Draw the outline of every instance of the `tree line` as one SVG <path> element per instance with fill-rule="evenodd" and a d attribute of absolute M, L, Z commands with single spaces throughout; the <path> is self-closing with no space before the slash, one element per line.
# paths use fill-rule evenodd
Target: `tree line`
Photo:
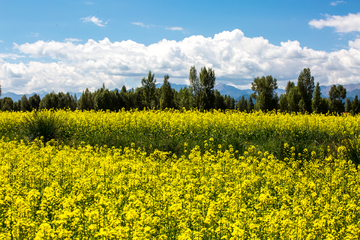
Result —
<path fill-rule="evenodd" d="M 277 88 L 277 80 L 271 76 L 261 77 L 255 78 L 252 84 L 252 89 L 255 93 L 251 95 L 256 99 L 255 110 L 263 110 L 263 111 L 276 109 L 283 112 L 322 113 L 339 113 L 346 112 L 354 114 L 358 114 L 360 111 L 360 105 L 357 94 L 353 101 L 346 99 L 346 89 L 341 85 L 333 85 L 330 89 L 328 98 L 322 97 L 320 86 L 318 81 L 316 84 L 309 68 L 304 68 L 299 75 L 298 78 L 297 84 L 290 81 L 286 84 L 285 93 L 278 96 L 275 91 Z"/>
<path fill-rule="evenodd" d="M 148 76 L 142 78 L 141 82 L 142 86 L 135 89 L 128 89 L 124 86 L 119 90 L 110 91 L 105 85 L 93 92 L 87 88 L 82 94 L 78 101 L 76 95 L 61 92 L 57 93 L 53 92 L 46 95 L 42 99 L 36 94 L 28 98 L 24 94 L 19 101 L 14 101 L 8 97 L 1 99 L 0 104 L 1 111 L 30 111 L 33 109 L 57 109 L 104 110 L 117 111 L 124 108 L 125 110 L 151 108 L 160 109 L 188 109 L 196 108 L 200 110 L 206 110 L 215 109 L 219 110 L 234 109 L 250 112 L 254 110 L 270 111 L 274 109 L 281 112 L 324 113 L 331 112 L 337 113 L 348 112 L 355 114 L 360 113 L 360 105 L 357 95 L 353 101 L 346 99 L 346 105 L 344 102 L 346 95 L 346 89 L 341 85 L 333 85 L 329 92 L 329 98 L 325 98 L 321 96 L 321 91 L 318 81 L 315 86 L 314 78 L 309 68 L 303 69 L 299 75 L 297 83 L 289 81 L 285 89 L 285 93 L 278 96 L 276 89 L 278 88 L 277 79 L 272 77 L 271 75 L 254 78 L 251 89 L 255 92 L 247 100 L 244 96 L 237 102 L 233 97 L 226 95 L 221 95 L 219 91 L 215 89 L 215 71 L 211 68 L 202 67 L 199 73 L 193 65 L 189 72 L 189 87 L 184 87 L 177 91 L 171 87 L 169 80 L 169 74 L 164 76 L 163 84 L 160 88 L 156 88 L 156 83 L 155 74 L 149 71 Z M 0 96 L 1 94 L 1 84 L 0 86 Z"/>

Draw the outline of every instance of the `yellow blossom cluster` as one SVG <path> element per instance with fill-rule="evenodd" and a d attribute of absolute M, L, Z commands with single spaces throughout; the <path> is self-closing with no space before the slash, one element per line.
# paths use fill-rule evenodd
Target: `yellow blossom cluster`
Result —
<path fill-rule="evenodd" d="M 168 152 L 155 150 L 150 154 L 135 146 L 121 148 L 101 146 L 91 146 L 85 143 L 72 147 L 51 141 L 46 144 L 39 140 L 28 142 L 7 140 L 3 138 L 0 143 L 0 239 L 360 239 L 360 175 L 355 165 L 346 158 L 347 150 L 343 145 L 337 149 L 336 157 L 331 155 L 323 159 L 318 159 L 316 153 L 304 151 L 300 156 L 296 156 L 295 149 L 288 144 L 284 145 L 284 160 L 279 160 L 267 151 L 262 152 L 255 146 L 249 146 L 243 155 L 238 155 L 231 145 L 227 151 L 213 144 L 214 138 L 205 142 L 206 150 L 202 152 L 199 146 L 191 149 L 185 143 L 183 148 L 188 151 L 188 155 L 177 156 Z M 311 160 L 301 158 L 310 154 Z M 80 112 L 75 113 L 82 116 Z"/>

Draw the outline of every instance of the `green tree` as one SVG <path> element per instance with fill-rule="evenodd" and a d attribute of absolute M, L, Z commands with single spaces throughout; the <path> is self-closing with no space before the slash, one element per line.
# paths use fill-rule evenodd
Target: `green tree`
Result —
<path fill-rule="evenodd" d="M 321 103 L 322 99 L 321 94 L 321 89 L 318 81 L 317 83 L 314 90 L 312 101 L 312 111 L 316 113 L 320 113 L 321 111 Z"/>
<path fill-rule="evenodd" d="M 113 110 L 113 104 L 110 92 L 105 86 L 105 84 L 103 84 L 103 87 L 95 91 L 94 96 L 94 104 L 95 110 Z"/>
<path fill-rule="evenodd" d="M 133 100 L 134 108 L 140 109 L 141 110 L 145 108 L 146 107 L 144 97 L 145 96 L 144 89 L 143 87 L 137 87 L 134 92 L 133 96 Z"/>
<path fill-rule="evenodd" d="M 112 106 L 111 110 L 114 111 L 118 111 L 122 109 L 122 108 L 126 108 L 126 104 L 125 99 L 122 93 L 117 89 L 113 90 L 115 91 L 110 91 L 110 96 L 112 104 Z"/>
<path fill-rule="evenodd" d="M 288 95 L 287 93 L 288 107 L 288 111 L 291 112 L 299 112 L 299 103 L 301 99 L 301 97 L 297 87 L 294 87 L 290 88 Z"/>
<path fill-rule="evenodd" d="M 235 99 L 229 95 L 225 95 L 224 98 L 225 109 L 235 109 Z"/>
<path fill-rule="evenodd" d="M 216 79 L 214 70 L 210 68 L 206 69 L 206 67 L 202 67 L 199 76 L 201 90 L 200 93 L 200 102 L 199 104 L 200 110 L 208 110 L 214 107 L 214 93 L 215 81 Z"/>
<path fill-rule="evenodd" d="M 312 99 L 315 86 L 314 83 L 314 78 L 315 77 L 311 76 L 311 72 L 309 68 L 304 68 L 299 75 L 297 85 L 299 93 L 301 97 L 301 100 L 303 100 L 302 106 L 303 110 L 308 111 L 306 112 L 311 112 L 312 108 L 311 107 L 312 103 Z"/>
<path fill-rule="evenodd" d="M 243 95 L 236 105 L 236 109 L 242 112 L 245 111 L 249 110 L 248 109 L 248 104 L 247 100 L 246 100 L 244 95 Z"/>
<path fill-rule="evenodd" d="M 200 108 L 199 103 L 200 105 L 200 96 L 201 88 L 200 81 L 197 75 L 197 71 L 194 65 L 190 68 L 189 77 L 190 87 L 189 89 L 192 94 L 193 94 L 194 104 L 195 104 L 194 107 Z"/>
<path fill-rule="evenodd" d="M 345 108 L 344 109 L 344 104 L 342 100 L 346 98 L 346 89 L 341 85 L 335 86 L 337 85 L 333 85 L 330 90 L 329 93 L 329 102 L 331 112 L 340 113 L 344 112 Z"/>
<path fill-rule="evenodd" d="M 247 110 L 249 113 L 253 111 L 254 109 L 254 105 L 252 97 L 250 97 L 248 103 Z"/>
<path fill-rule="evenodd" d="M 161 109 L 170 108 L 174 108 L 174 97 L 170 82 L 168 81 L 169 79 L 169 75 L 165 75 L 163 84 L 160 89 L 161 94 L 160 101 L 160 107 Z"/>
<path fill-rule="evenodd" d="M 31 108 L 30 104 L 26 95 L 24 95 L 21 97 L 20 104 L 20 110 L 25 112 L 26 111 L 30 111 L 31 109 Z"/>
<path fill-rule="evenodd" d="M 121 89 L 120 94 L 121 99 L 122 97 L 123 107 L 127 110 L 131 109 L 130 108 L 129 98 L 129 94 L 127 90 L 125 84 Z"/>
<path fill-rule="evenodd" d="M 320 112 L 324 114 L 328 113 L 329 109 L 329 102 L 327 98 L 321 98 L 320 111 Z"/>
<path fill-rule="evenodd" d="M 298 106 L 299 112 L 300 112 L 304 114 L 304 113 L 308 111 L 306 111 L 306 106 L 304 100 L 302 99 L 301 98 L 298 104 Z"/>
<path fill-rule="evenodd" d="M 62 92 L 59 92 L 58 95 L 58 104 L 57 108 L 61 109 L 65 109 L 67 108 L 66 103 L 66 94 Z"/>
<path fill-rule="evenodd" d="M 155 74 L 152 74 L 150 70 L 147 78 L 143 77 L 141 81 L 143 90 L 143 101 L 144 107 L 146 107 L 150 108 L 155 107 L 155 95 L 156 83 Z"/>
<path fill-rule="evenodd" d="M 86 90 L 82 92 L 82 94 L 77 104 L 79 109 L 82 110 L 89 110 L 94 109 L 94 104 L 93 95 L 89 90 L 87 87 Z"/>
<path fill-rule="evenodd" d="M 40 96 L 36 94 L 32 95 L 34 96 L 29 97 L 28 101 L 29 100 L 30 107 L 31 111 L 33 109 L 37 110 L 39 109 L 39 105 L 41 101 Z"/>
<path fill-rule="evenodd" d="M 287 96 L 289 95 L 285 94 L 281 94 L 279 100 L 280 113 L 281 112 L 287 112 L 288 110 L 288 103 Z"/>
<path fill-rule="evenodd" d="M 177 99 L 178 107 L 181 111 L 184 107 L 187 111 L 188 110 L 192 108 L 194 103 L 192 102 L 194 101 L 192 91 L 191 93 L 191 89 L 185 86 L 186 87 L 184 87 L 180 89 L 178 94 L 177 95 Z"/>
<path fill-rule="evenodd" d="M 14 104 L 13 100 L 9 97 L 3 97 L 5 98 L 1 99 L 1 110 L 4 111 L 9 111 L 13 110 L 13 106 Z"/>
<path fill-rule="evenodd" d="M 127 93 L 127 89 L 125 85 L 123 85 L 123 87 L 121 89 L 120 93 L 125 94 Z"/>
<path fill-rule="evenodd" d="M 288 81 L 287 86 L 285 88 L 286 94 L 289 94 L 290 89 L 294 87 L 295 87 L 295 83 L 290 81 Z"/>
<path fill-rule="evenodd" d="M 73 95 L 68 92 L 67 92 L 65 96 L 65 106 L 73 111 L 76 110 L 77 104 L 77 98 L 76 94 Z"/>
<path fill-rule="evenodd" d="M 359 113 L 360 111 L 360 103 L 358 99 L 358 96 L 356 95 L 352 103 L 352 114 L 354 115 Z"/>
<path fill-rule="evenodd" d="M 221 110 L 226 108 L 224 100 L 224 95 L 223 97 L 217 89 L 215 89 L 214 94 L 214 108 L 218 110 Z"/>
<path fill-rule="evenodd" d="M 17 100 L 19 101 L 14 101 L 13 104 L 12 110 L 15 111 L 21 111 L 21 100 Z"/>
<path fill-rule="evenodd" d="M 58 94 L 56 94 L 53 90 L 53 92 L 46 94 L 39 104 L 39 108 L 42 109 L 53 109 L 51 108 L 57 109 L 59 105 L 59 101 Z"/>
<path fill-rule="evenodd" d="M 277 95 L 275 91 L 278 88 L 277 83 L 277 79 L 272 77 L 271 75 L 267 75 L 269 76 L 264 76 L 260 78 L 258 77 L 254 78 L 251 89 L 256 92 L 252 94 L 252 97 L 256 99 L 255 109 L 257 110 L 261 110 L 263 111 L 276 109 L 277 105 L 278 99 Z"/>
<path fill-rule="evenodd" d="M 348 97 L 346 100 L 345 108 L 345 112 L 350 113 L 352 112 L 352 102 Z"/>

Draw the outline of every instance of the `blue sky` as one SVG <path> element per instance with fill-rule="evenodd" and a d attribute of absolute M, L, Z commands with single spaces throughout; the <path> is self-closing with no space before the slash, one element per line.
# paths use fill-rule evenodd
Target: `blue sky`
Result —
<path fill-rule="evenodd" d="M 103 81 L 109 89 L 125 85 L 129 87 L 139 86 L 141 78 L 150 70 L 154 72 L 158 82 L 162 81 L 164 74 L 170 74 L 170 83 L 186 83 L 190 67 L 194 64 L 199 71 L 202 66 L 215 68 L 217 81 L 247 89 L 255 76 L 272 75 L 278 79 L 279 86 L 283 88 L 288 80 L 295 81 L 301 70 L 308 66 L 317 81 L 324 85 L 335 84 L 360 83 L 360 1 L 338 1 L 283 0 L 271 1 L 260 0 L 248 1 L 97 1 L 66 1 L 50 0 L 46 1 L 0 1 L 0 76 L 3 92 L 30 93 L 36 91 L 81 91 L 87 87 L 93 90 L 102 86 Z"/>

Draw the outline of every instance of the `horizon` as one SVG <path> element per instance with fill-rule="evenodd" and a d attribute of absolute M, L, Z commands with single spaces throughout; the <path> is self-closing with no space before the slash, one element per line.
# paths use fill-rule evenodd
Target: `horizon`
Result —
<path fill-rule="evenodd" d="M 169 74 L 171 84 L 188 84 L 188 74 L 191 66 L 196 66 L 198 73 L 203 66 L 215 69 L 217 83 L 222 83 L 241 89 L 250 89 L 251 83 L 255 77 L 271 75 L 278 80 L 279 88 L 284 88 L 288 81 L 297 82 L 298 75 L 305 68 L 310 68 L 316 82 L 323 86 L 338 84 L 360 84 L 360 3 L 356 1 L 315 1 L 306 0 L 299 2 L 278 0 L 274 1 L 247 2 L 163 1 L 150 2 L 139 0 L 130 2 L 124 1 L 94 1 L 30 2 L 22 0 L 16 3 L 8 2 L 1 3 L 0 26 L 0 76 L 2 91 L 23 94 L 44 91 L 81 92 L 88 87 L 92 92 L 104 83 L 110 90 L 124 85 L 128 88 L 135 88 L 141 85 L 141 78 L 146 77 L 149 70 L 155 73 L 156 82 L 161 83 L 164 75 Z"/>

